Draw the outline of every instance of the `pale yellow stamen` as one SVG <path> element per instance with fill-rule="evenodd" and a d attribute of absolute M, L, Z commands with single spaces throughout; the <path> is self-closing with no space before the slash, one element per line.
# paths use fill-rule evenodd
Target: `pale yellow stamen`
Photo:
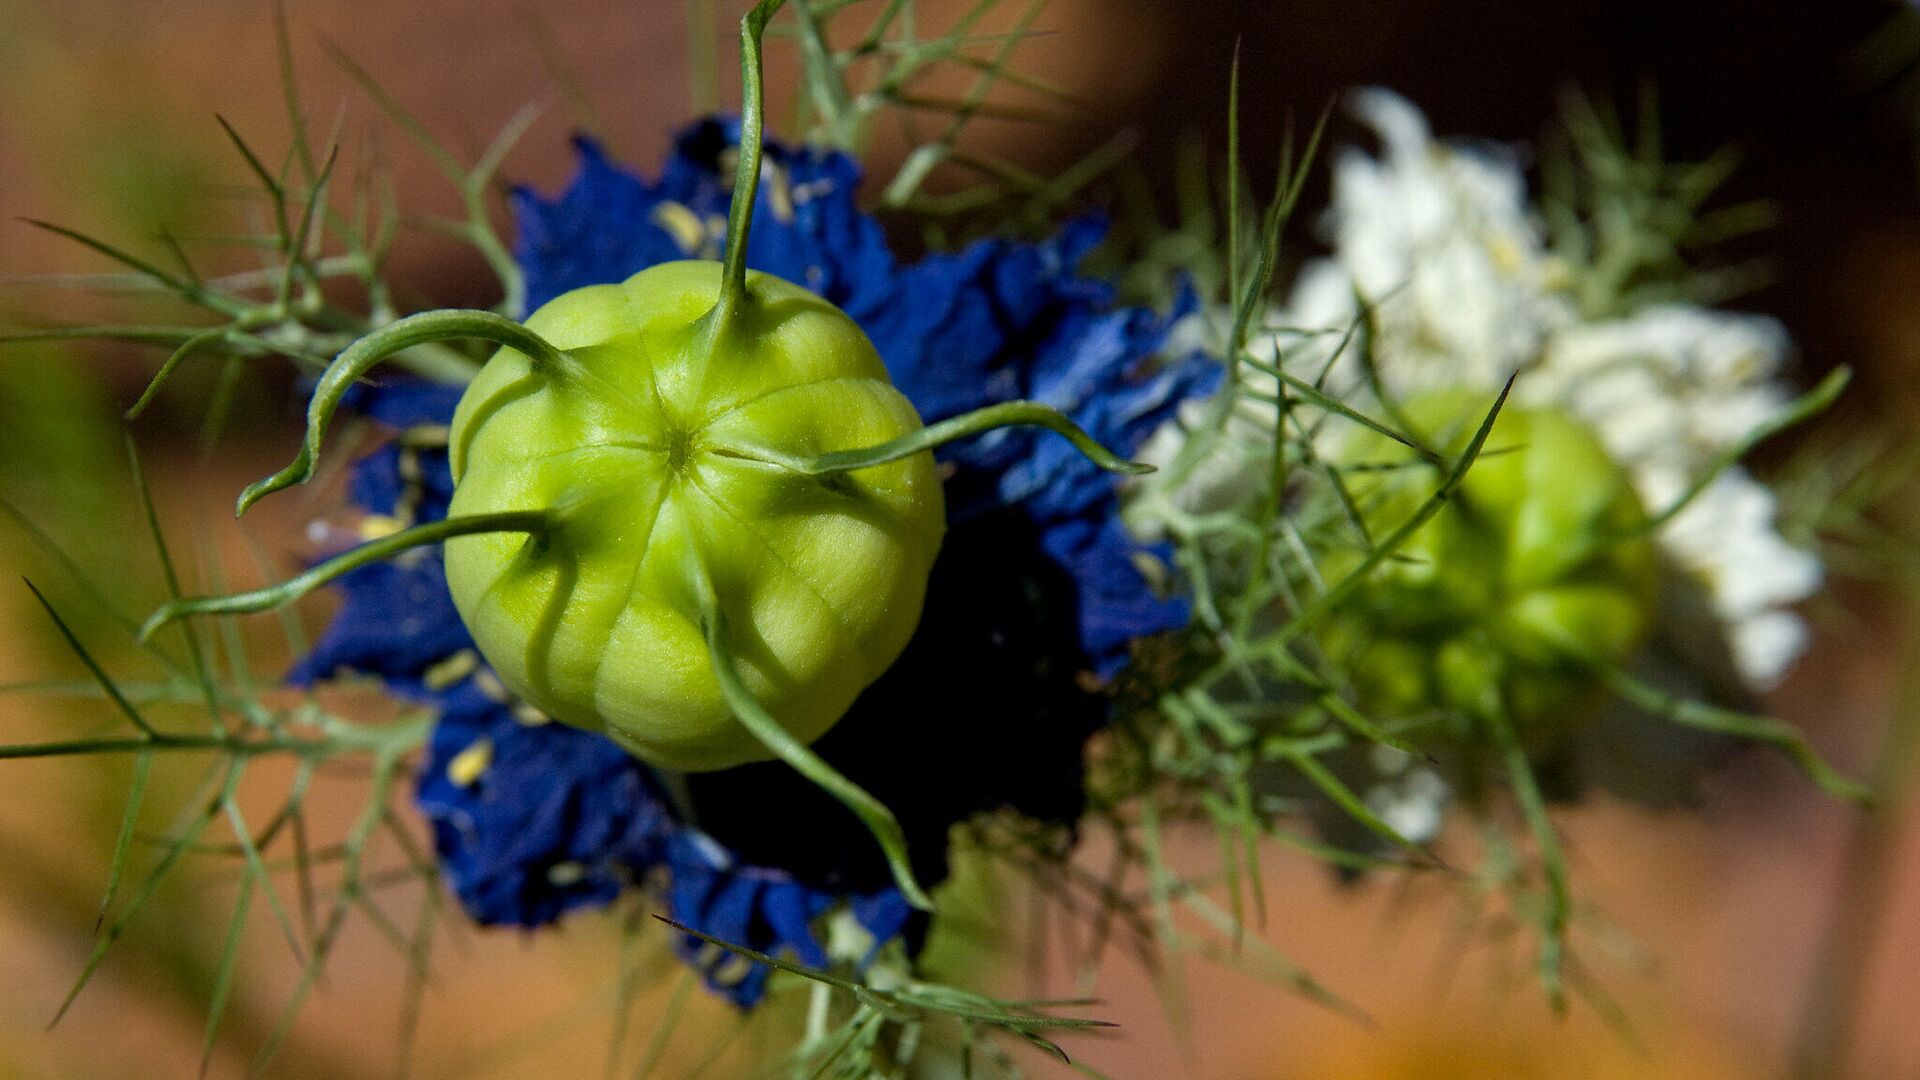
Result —
<path fill-rule="evenodd" d="M 492 740 L 482 737 L 456 755 L 448 764 L 447 774 L 452 783 L 461 788 L 469 788 L 479 780 L 491 763 L 493 752 Z"/>
<path fill-rule="evenodd" d="M 698 255 L 705 247 L 709 234 L 696 214 L 683 204 L 672 201 L 663 201 L 654 208 L 651 215 L 652 222 L 668 233 L 676 245 L 687 255 Z"/>
<path fill-rule="evenodd" d="M 386 515 L 375 514 L 366 516 L 360 521 L 357 531 L 364 540 L 371 541 L 381 539 L 401 531 L 407 526 L 400 519 Z"/>
<path fill-rule="evenodd" d="M 478 667 L 478 655 L 473 649 L 463 649 L 434 664 L 424 673 L 423 682 L 427 689 L 435 691 L 443 690 L 463 680 Z"/>

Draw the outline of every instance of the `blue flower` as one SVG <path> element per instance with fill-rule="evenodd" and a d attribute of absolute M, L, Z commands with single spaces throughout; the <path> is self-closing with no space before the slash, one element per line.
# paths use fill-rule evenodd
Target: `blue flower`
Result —
<path fill-rule="evenodd" d="M 689 777 L 676 805 L 653 772 L 601 736 L 550 723 L 510 699 L 479 660 L 452 604 L 434 551 L 347 575 L 335 621 L 291 677 L 303 683 L 348 670 L 377 675 L 398 694 L 441 710 L 417 788 L 448 881 L 478 922 L 537 927 L 641 883 L 662 883 L 674 919 L 724 941 L 822 966 L 828 961 L 812 927 L 839 903 L 881 943 L 923 933 L 865 830 L 844 807 L 777 762 Z M 1155 595 L 1135 564 L 1142 551 L 1119 526 L 1116 484 L 1058 438 L 1007 430 L 948 447 L 950 535 L 930 582 L 924 621 L 904 654 L 815 749 L 897 812 L 923 883 L 946 878 L 948 830 L 977 813 L 1004 808 L 1069 828 L 1083 811 L 1083 743 L 1104 721 L 1105 699 L 1082 684 L 1083 671 L 1110 675 L 1125 663 L 1133 638 L 1185 624 L 1185 603 Z M 901 388 L 930 422 L 1001 401 L 1033 397 L 1063 410 L 1104 443 L 1127 455 L 1187 397 L 1210 390 L 1218 368 L 1199 362 L 1154 363 L 1173 317 L 1116 305 L 1112 288 L 1075 270 L 1103 233 L 1099 222 L 1078 221 L 1042 244 L 991 239 L 899 267 L 877 222 L 856 207 L 859 167 L 842 154 L 769 146 L 748 263 L 809 287 L 843 308 L 866 328 Z M 577 286 L 620 280 L 659 261 L 721 254 L 736 125 L 715 119 L 687 130 L 657 180 L 622 171 L 585 140 L 576 181 L 555 200 L 518 191 L 519 256 L 535 306 Z M 385 445 L 356 464 L 349 493 L 364 512 L 408 524 L 444 516 L 452 487 L 444 449 L 418 436 Z M 400 382 L 355 390 L 351 406 L 397 429 L 434 432 L 450 420 L 459 389 Z M 763 994 L 768 971 L 688 937 L 680 948 L 716 991 L 747 1007 Z M 933 773 L 899 765 L 939 756 Z M 914 710 L 923 723 L 899 725 L 901 711 Z"/>
<path fill-rule="evenodd" d="M 436 696 L 442 709 L 420 774 L 416 801 L 431 823 L 443 870 L 467 912 L 479 923 L 538 927 L 582 906 L 603 906 L 660 860 L 676 829 L 652 774 L 606 738 L 517 712 L 484 673 L 478 673 Z"/>
<path fill-rule="evenodd" d="M 1033 398 L 1060 409 L 1117 452 L 1129 454 L 1187 398 L 1211 391 L 1219 376 L 1219 366 L 1196 358 L 1155 366 L 1176 311 L 1167 316 L 1117 305 L 1111 285 L 1079 275 L 1076 267 L 1104 235 L 1101 222 L 1078 220 L 1042 244 L 987 238 L 957 253 L 930 255 L 912 266 L 898 267 L 878 223 L 856 206 L 859 166 L 843 154 L 771 144 L 749 239 L 748 265 L 805 285 L 841 307 L 867 331 L 897 384 L 929 423 L 1008 399 Z M 518 254 L 534 305 L 582 285 L 618 281 L 667 258 L 715 257 L 722 251 L 736 124 L 710 119 L 685 131 L 661 177 L 652 182 L 618 168 L 591 141 L 577 141 L 581 165 L 572 186 L 550 201 L 523 188 L 514 201 L 521 232 Z M 1115 482 L 1057 437 L 1005 430 L 947 447 L 940 456 L 959 470 L 948 490 L 956 515 L 963 516 L 1016 505 L 1040 526 L 1044 546 L 1083 582 L 1078 608 L 1089 665 L 1104 678 L 1124 666 L 1134 638 L 1184 626 L 1191 614 L 1183 598 L 1158 596 L 1135 562 L 1143 549 L 1122 538 Z"/>
<path fill-rule="evenodd" d="M 762 953 L 790 952 L 799 963 L 818 969 L 828 967 L 830 960 L 811 925 L 835 903 L 835 895 L 805 885 L 783 872 L 738 865 L 725 849 L 696 830 L 682 829 L 671 838 L 666 849 L 671 881 L 668 897 L 668 912 L 675 921 L 723 941 Z M 708 987 L 746 1008 L 760 1000 L 771 969 L 691 935 L 683 935 L 677 949 L 683 958 L 702 972 Z M 848 912 L 876 941 L 860 964 L 870 964 L 882 944 L 907 934 L 914 912 L 896 888 L 848 897 Z"/>

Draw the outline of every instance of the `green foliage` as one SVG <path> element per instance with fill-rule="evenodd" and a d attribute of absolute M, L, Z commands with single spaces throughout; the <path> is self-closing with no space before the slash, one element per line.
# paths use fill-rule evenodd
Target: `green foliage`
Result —
<path fill-rule="evenodd" d="M 1542 161 L 1541 206 L 1553 251 L 1570 276 L 1570 291 L 1585 318 L 1599 320 L 1662 301 L 1714 302 L 1747 290 L 1764 281 L 1764 272 L 1754 265 L 1736 265 L 1709 270 L 1698 268 L 1700 256 L 1727 241 L 1768 227 L 1774 218 L 1773 208 L 1759 201 L 1710 208 L 1709 203 L 1738 165 L 1738 154 L 1728 148 L 1699 163 L 1671 163 L 1664 159 L 1657 100 L 1649 89 L 1638 104 L 1637 123 L 1631 135 L 1617 112 L 1573 91 L 1563 97 L 1561 127 L 1551 133 Z"/>
<path fill-rule="evenodd" d="M 1227 387 L 1203 415 L 1187 417 L 1173 462 L 1133 492 L 1131 522 L 1171 541 L 1173 580 L 1194 598 L 1195 624 L 1187 636 L 1145 652 L 1119 690 L 1114 732 L 1090 780 L 1101 819 L 1150 881 L 1144 896 L 1097 895 L 1107 921 L 1141 920 L 1161 948 L 1183 943 L 1181 903 L 1202 887 L 1226 893 L 1216 945 L 1242 948 L 1249 912 L 1259 912 L 1259 848 L 1270 839 L 1310 851 L 1344 872 L 1433 871 L 1505 906 L 1505 918 L 1532 931 L 1538 982 L 1556 1006 L 1574 993 L 1612 1020 L 1616 1011 L 1569 941 L 1597 920 L 1578 900 L 1539 774 L 1542 745 L 1502 693 L 1467 708 L 1429 693 L 1426 707 L 1383 710 L 1359 664 L 1374 641 L 1348 618 L 1363 591 L 1406 571 L 1470 574 L 1472 567 L 1431 568 L 1437 552 L 1410 544 L 1438 513 L 1475 515 L 1471 492 L 1528 445 L 1488 444 L 1507 394 L 1469 400 L 1415 425 L 1378 378 L 1370 305 L 1347 328 L 1268 328 L 1280 230 L 1292 208 L 1300 171 L 1288 161 L 1257 227 L 1244 210 L 1238 132 L 1229 126 L 1223 191 L 1196 151 L 1173 228 L 1144 212 L 1117 247 L 1158 273 L 1177 266 L 1231 302 L 1205 314 L 1210 348 L 1227 367 Z M 1650 106 L 1631 145 L 1609 117 L 1577 97 L 1567 105 L 1568 145 L 1548 166 L 1547 222 L 1571 292 L 1591 319 L 1617 316 L 1651 303 L 1721 295 L 1740 279 L 1693 270 L 1700 248 L 1760 224 L 1760 209 L 1702 210 L 1731 161 L 1676 167 L 1662 163 Z M 1867 792 L 1819 759 L 1790 725 L 1671 697 L 1605 658 L 1597 661 L 1573 649 L 1556 663 L 1584 684 L 1656 719 L 1777 747 L 1833 796 L 1862 800 Z M 1438 770 L 1483 838 L 1478 862 L 1455 867 L 1428 838 L 1401 835 L 1373 797 L 1374 754 L 1385 747 L 1417 769 Z M 1737 441 L 1672 505 L 1652 509 L 1646 527 L 1601 529 L 1585 539 L 1601 557 L 1613 547 L 1644 549 L 1646 537 L 1761 441 L 1824 411 L 1847 381 L 1841 372 Z M 1209 879 L 1182 878 L 1164 864 L 1162 833 L 1196 824 L 1216 834 L 1220 869 Z M 1259 483 L 1202 501 L 1191 498 L 1191 484 L 1222 460 L 1258 465 Z M 1373 405 L 1359 409 L 1327 388 L 1342 363 Z M 1373 452 L 1329 461 L 1328 432 Z M 1426 440 L 1437 426 L 1474 436 L 1437 449 Z M 1467 743 L 1438 751 L 1431 729 L 1468 733 Z M 1248 343 L 1270 333 L 1272 348 L 1264 361 Z M 1327 356 L 1317 372 L 1301 373 L 1305 355 Z"/>

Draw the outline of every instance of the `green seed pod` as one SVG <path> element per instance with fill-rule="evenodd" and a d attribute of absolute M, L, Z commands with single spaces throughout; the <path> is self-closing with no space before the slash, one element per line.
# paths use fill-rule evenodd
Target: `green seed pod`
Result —
<path fill-rule="evenodd" d="M 652 267 L 619 285 L 591 286 L 557 297 L 525 324 L 573 360 L 566 372 L 549 375 L 513 348 L 496 353 L 463 397 L 452 425 L 453 518 L 533 509 L 552 513 L 551 526 L 536 534 L 490 533 L 448 540 L 445 557 L 451 596 L 481 650 L 510 688 L 560 721 L 606 733 L 649 762 L 684 771 L 714 770 L 774 756 L 737 718 L 716 677 L 705 621 L 715 602 L 728 613 L 728 645 L 753 696 L 802 744 L 822 735 L 903 649 L 915 627 L 944 527 L 943 495 L 929 451 L 846 472 L 812 476 L 787 464 L 888 442 L 921 429 L 916 411 L 891 384 L 871 343 L 848 315 L 798 286 L 756 272 L 747 278 L 752 299 L 717 336 L 710 321 L 723 279 L 717 262 L 679 262 Z"/>
<path fill-rule="evenodd" d="M 1478 457 L 1451 498 L 1326 621 L 1324 641 L 1330 653 L 1348 669 L 1364 705 L 1386 717 L 1407 719 L 1445 708 L 1466 717 L 1505 716 L 1523 742 L 1536 746 L 1584 721 L 1599 698 L 1598 669 L 1624 663 L 1644 638 L 1653 615 L 1655 576 L 1654 548 L 1644 534 L 1645 513 L 1624 472 L 1587 428 L 1558 410 L 1511 408 L 1499 415 Z M 1368 430 L 1342 447 L 1341 464 L 1368 468 L 1348 471 L 1350 492 L 1370 533 L 1378 538 L 1411 518 L 1436 487 L 1437 477 L 1412 449 Z M 1429 446 L 1451 457 L 1463 451 L 1486 405 L 1471 394 L 1447 393 L 1414 398 L 1401 409 L 1407 421 Z M 1323 573 L 1334 580 L 1359 565 L 1364 553 L 1344 548 L 1323 559 Z"/>

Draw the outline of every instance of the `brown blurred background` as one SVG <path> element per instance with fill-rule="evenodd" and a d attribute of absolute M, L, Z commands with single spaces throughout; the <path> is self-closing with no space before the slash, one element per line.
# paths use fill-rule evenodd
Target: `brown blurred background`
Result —
<path fill-rule="evenodd" d="M 1772 199 L 1779 224 L 1731 255 L 1765 255 L 1769 282 L 1738 303 L 1785 319 L 1811 373 L 1845 362 L 1860 369 L 1852 418 L 1911 426 L 1920 338 L 1920 206 L 1913 167 L 1917 95 L 1886 71 L 1871 45 L 1896 7 L 1866 0 L 1454 0 L 1055 0 L 1015 60 L 1086 102 L 1067 127 L 982 123 L 975 146 L 1043 170 L 1063 168 L 1125 126 L 1138 129 L 1143 166 L 1161 179 L 1182 135 L 1198 128 L 1220 145 L 1230 56 L 1241 42 L 1248 160 L 1270 169 L 1288 113 L 1311 118 L 1344 87 L 1379 83 L 1411 96 L 1443 134 L 1533 141 L 1551 124 L 1562 87 L 1621 101 L 1657 86 L 1671 155 L 1695 159 L 1731 142 L 1746 155 L 1727 197 Z M 1111 964 L 1097 1014 L 1125 1025 L 1117 1036 L 1073 1044 L 1082 1059 L 1118 1078 L 1752 1078 L 1781 1076 L 1851 820 L 1771 757 L 1750 753 L 1717 778 L 1700 813 L 1660 815 L 1599 801 L 1566 814 L 1581 886 L 1652 958 L 1602 968 L 1644 1045 L 1634 1048 L 1587 1010 L 1557 1021 L 1484 941 L 1446 978 L 1457 902 L 1439 889 L 1406 904 L 1388 882 L 1343 889 L 1303 859 L 1269 860 L 1267 937 L 1373 1016 L 1365 1026 L 1239 975 L 1193 968 L 1191 1034 L 1179 1038 L 1141 971 Z M 99 258 L 11 219 L 45 217 L 154 252 L 159 229 L 235 218 L 227 191 L 245 178 L 212 116 L 217 111 L 276 161 L 288 141 L 265 0 L 0 1 L 0 277 L 104 270 Z M 192 1076 L 232 881 L 210 867 L 165 890 L 59 1029 L 42 1032 L 87 951 L 127 765 L 98 760 L 0 765 L 0 1077 Z M 452 145 L 476 150 L 525 102 L 551 105 L 508 164 L 509 177 L 550 188 L 569 175 L 568 116 L 515 3 L 288 3 L 297 63 L 316 130 L 379 137 L 410 210 L 450 212 L 455 199 L 424 160 L 389 129 L 321 51 L 328 39 L 353 56 Z M 114 422 L 159 359 L 135 350 L 31 348 L 0 354 L 0 484 L 138 610 L 159 596 L 149 558 L 127 554 L 135 520 Z M 554 934 L 450 933 L 437 959 L 415 1066 L 421 1076 L 565 1076 L 601 1068 L 616 935 L 610 920 L 587 915 Z M 621 157 L 651 168 L 689 109 L 687 4 L 559 0 L 538 7 Z M 297 407 L 283 379 L 244 387 L 233 432 L 216 458 L 199 454 L 189 436 L 205 384 L 187 383 L 137 429 L 157 468 L 162 507 L 179 543 L 247 568 L 252 557 L 226 510 L 232 493 L 292 448 Z M 1893 600 L 1861 585 L 1773 705 L 1843 764 L 1863 769 L 1892 696 L 1903 626 Z M 404 960 L 361 926 L 297 1026 L 277 1075 L 356 1078 L 389 1073 Z M 1857 1077 L 1920 1077 L 1920 861 L 1909 842 L 1894 863 L 1896 887 L 1859 1021 Z M 257 918 L 213 1073 L 239 1076 L 297 975 L 269 921 Z M 484 266 L 456 245 L 410 235 L 394 269 L 411 294 L 443 304 L 492 301 Z M 79 675 L 22 589 L 0 588 L 0 682 Z M 74 735 L 105 717 L 96 703 L 13 696 L 5 708 L 5 742 Z M 704 1000 L 691 1008 L 656 1076 L 688 1076 L 733 1027 L 726 1010 Z M 74 292 L 15 282 L 0 289 L 0 317 L 88 314 L 101 308 Z M 328 505 L 324 492 L 305 505 L 267 506 L 248 526 L 282 560 L 299 556 L 303 521 Z M 0 535 L 6 565 L 73 597 L 46 559 L 11 529 Z M 75 624 L 115 664 L 114 629 L 72 601 Z M 343 817 L 356 807 L 353 777 L 322 781 L 318 797 Z M 783 47 L 771 65 L 776 111 L 795 71 Z M 191 776 L 160 778 L 153 805 L 177 804 Z M 635 1044 L 649 1036 L 664 993 L 635 1010 Z M 928 23 L 943 26 L 960 0 L 922 0 Z M 269 675 L 284 661 L 263 633 L 255 666 Z M 882 137 L 873 168 L 885 175 L 902 150 Z M 1029 987 L 1018 967 L 999 976 L 1016 993 Z M 724 1058 L 702 1075 L 742 1075 Z"/>

